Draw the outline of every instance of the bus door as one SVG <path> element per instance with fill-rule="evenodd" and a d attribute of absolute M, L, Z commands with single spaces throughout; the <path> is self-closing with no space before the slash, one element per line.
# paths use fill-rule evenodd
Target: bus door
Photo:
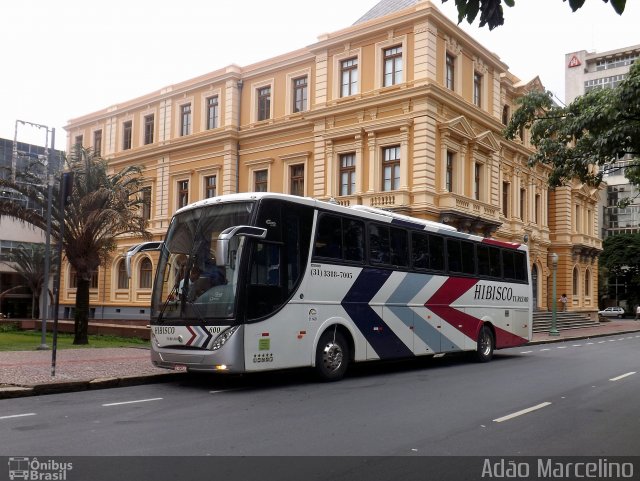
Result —
<path fill-rule="evenodd" d="M 248 370 L 274 369 L 307 364 L 312 336 L 307 336 L 305 330 L 309 321 L 302 300 L 297 296 L 304 274 L 308 258 L 313 212 L 310 207 L 290 204 L 280 200 L 268 199 L 261 203 L 256 226 L 268 229 L 264 240 L 252 240 L 250 249 L 249 272 L 247 280 L 245 309 L 247 321 L 245 331 L 245 364 Z"/>

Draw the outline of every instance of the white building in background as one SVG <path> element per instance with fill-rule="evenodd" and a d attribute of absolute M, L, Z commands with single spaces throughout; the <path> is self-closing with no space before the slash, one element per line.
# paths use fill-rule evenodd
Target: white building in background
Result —
<path fill-rule="evenodd" d="M 571 102 L 577 97 L 597 88 L 609 88 L 616 87 L 627 75 L 633 62 L 640 58 L 640 45 L 636 45 L 604 52 L 588 52 L 584 50 L 565 54 L 565 100 L 567 104 Z M 625 176 L 625 170 L 630 161 L 630 157 L 625 157 L 615 164 L 610 174 L 605 175 L 606 187 L 606 194 L 602 196 L 600 210 L 602 214 L 602 238 L 620 233 L 640 233 L 640 198 L 638 188 L 630 184 Z M 618 202 L 625 199 L 632 199 L 632 203 L 628 207 L 618 208 Z"/>

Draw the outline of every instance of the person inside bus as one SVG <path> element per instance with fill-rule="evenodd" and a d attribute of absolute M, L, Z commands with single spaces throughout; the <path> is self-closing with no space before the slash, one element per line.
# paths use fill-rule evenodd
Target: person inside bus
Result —
<path fill-rule="evenodd" d="M 209 278 L 201 276 L 201 269 L 195 264 L 191 269 L 187 283 L 184 278 L 180 281 L 179 292 L 181 296 L 186 296 L 186 300 L 192 302 L 196 299 L 212 286 Z"/>

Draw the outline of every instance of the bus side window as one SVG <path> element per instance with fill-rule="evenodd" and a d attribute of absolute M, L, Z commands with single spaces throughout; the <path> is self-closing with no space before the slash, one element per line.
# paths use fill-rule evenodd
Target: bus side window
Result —
<path fill-rule="evenodd" d="M 483 276 L 491 276 L 491 263 L 489 253 L 489 246 L 483 245 L 477 245 L 477 253 L 478 271 L 478 275 Z"/>
<path fill-rule="evenodd" d="M 412 249 L 411 249 L 413 265 L 414 269 L 425 269 L 429 268 L 429 255 L 428 236 L 425 234 L 414 233 L 412 235 Z"/>
<path fill-rule="evenodd" d="M 449 272 L 458 273 L 462 272 L 462 256 L 461 252 L 460 241 L 456 239 L 447 239 L 447 256 L 448 268 Z"/>
<path fill-rule="evenodd" d="M 500 249 L 496 247 L 489 247 L 490 271 L 490 276 L 498 278 L 502 278 L 502 273 L 500 255 Z"/>
<path fill-rule="evenodd" d="M 321 215 L 318 221 L 318 225 L 314 253 L 315 256 L 338 259 L 342 259 L 342 225 L 340 217 L 328 215 Z"/>
<path fill-rule="evenodd" d="M 369 254 L 371 263 L 376 264 L 388 264 L 390 260 L 389 229 L 388 227 L 371 224 L 369 226 Z"/>
<path fill-rule="evenodd" d="M 514 265 L 515 273 L 515 279 L 521 281 L 527 281 L 528 279 L 527 273 L 526 256 L 523 252 L 518 251 L 514 252 L 514 257 L 515 267 Z"/>
<path fill-rule="evenodd" d="M 444 271 L 444 262 L 445 258 L 444 249 L 444 238 L 440 236 L 434 235 L 429 235 L 429 268 L 433 270 Z"/>
<path fill-rule="evenodd" d="M 514 252 L 507 250 L 503 250 L 502 253 L 503 264 L 504 272 L 503 270 L 504 278 L 509 279 L 515 279 L 515 277 Z"/>
<path fill-rule="evenodd" d="M 407 233 L 405 230 L 396 228 L 391 228 L 390 251 L 391 256 L 390 260 L 392 265 L 403 267 L 408 267 L 408 244 Z"/>
<path fill-rule="evenodd" d="M 461 267 L 461 271 L 466 274 L 475 275 L 475 267 L 474 244 L 466 241 L 460 241 L 461 251 L 461 260 L 462 264 Z"/>
<path fill-rule="evenodd" d="M 351 219 L 343 219 L 344 233 L 345 261 L 363 262 L 364 258 L 364 226 L 363 222 Z"/>

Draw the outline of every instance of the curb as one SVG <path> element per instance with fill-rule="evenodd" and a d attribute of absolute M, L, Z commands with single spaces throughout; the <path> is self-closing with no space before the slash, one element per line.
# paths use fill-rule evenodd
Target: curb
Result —
<path fill-rule="evenodd" d="M 640 332 L 640 329 L 629 329 L 631 330 L 620 331 L 605 333 L 594 333 L 574 336 L 568 337 L 557 337 L 548 339 L 544 339 L 532 341 L 524 345 L 534 345 L 547 344 L 565 341 L 580 340 L 588 339 L 611 336 L 621 335 Z"/>
<path fill-rule="evenodd" d="M 100 378 L 84 381 L 70 381 L 39 384 L 32 386 L 18 386 L 12 385 L 0 387 L 0 399 L 7 399 L 41 395 L 67 393 L 121 387 L 126 387 L 147 384 L 166 382 L 176 379 L 185 372 L 170 372 L 168 373 L 152 374 L 139 376 L 135 376 L 104 378 Z"/>

